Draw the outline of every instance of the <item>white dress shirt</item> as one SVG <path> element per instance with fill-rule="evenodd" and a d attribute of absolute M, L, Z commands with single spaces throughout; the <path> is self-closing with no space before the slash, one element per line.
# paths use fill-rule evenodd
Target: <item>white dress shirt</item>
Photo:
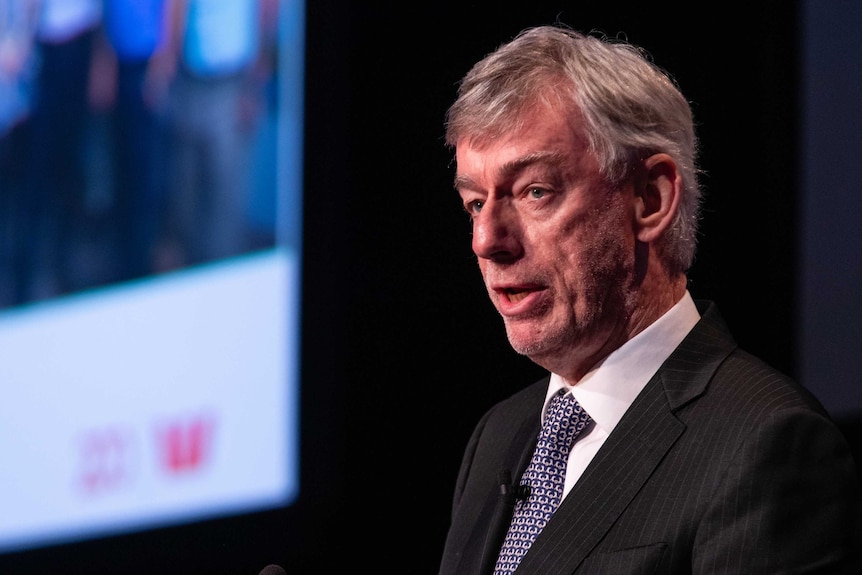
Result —
<path fill-rule="evenodd" d="M 617 424 L 643 388 L 698 321 L 700 316 L 690 294 L 687 290 L 683 298 L 652 324 L 605 358 L 573 386 L 568 385 L 561 376 L 552 373 L 545 402 L 545 411 L 551 397 L 561 388 L 568 388 L 593 421 L 578 437 L 569 454 L 563 497 L 567 495 Z"/>

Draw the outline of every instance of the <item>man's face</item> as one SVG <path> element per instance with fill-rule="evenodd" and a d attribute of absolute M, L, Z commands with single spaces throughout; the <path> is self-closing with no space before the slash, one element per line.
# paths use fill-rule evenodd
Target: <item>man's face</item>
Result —
<path fill-rule="evenodd" d="M 542 107 L 528 118 L 524 129 L 481 146 L 466 138 L 456 144 L 457 173 L 455 184 L 473 224 L 472 244 L 491 300 L 503 318 L 510 343 L 515 350 L 557 374 L 585 369 L 626 340 L 623 333 L 629 313 L 625 295 L 633 279 L 635 241 L 630 187 L 611 191 L 598 172 L 598 165 L 583 136 L 580 119 L 567 118 L 550 108 Z"/>

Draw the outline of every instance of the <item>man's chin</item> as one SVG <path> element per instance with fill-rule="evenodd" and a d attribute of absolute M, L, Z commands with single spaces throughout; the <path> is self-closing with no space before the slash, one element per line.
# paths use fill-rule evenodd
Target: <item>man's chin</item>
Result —
<path fill-rule="evenodd" d="M 533 336 L 526 336 L 522 334 L 513 333 L 514 330 L 507 330 L 507 335 L 510 345 L 516 353 L 529 357 L 533 362 L 544 357 L 549 351 L 549 343 L 543 338 L 537 338 Z"/>
<path fill-rule="evenodd" d="M 571 334 L 566 330 L 549 330 L 548 324 L 543 324 L 541 329 L 537 327 L 537 324 L 529 325 L 525 322 L 506 322 L 506 328 L 507 338 L 513 350 L 519 354 L 527 357 L 535 363 L 541 366 L 545 366 L 549 364 L 555 364 L 562 352 L 570 341 Z"/>

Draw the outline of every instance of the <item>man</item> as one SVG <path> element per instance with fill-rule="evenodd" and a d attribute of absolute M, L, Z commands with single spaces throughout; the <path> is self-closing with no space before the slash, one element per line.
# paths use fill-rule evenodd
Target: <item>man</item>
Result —
<path fill-rule="evenodd" d="M 700 197 L 696 163 L 697 144 L 690 108 L 672 81 L 630 44 L 582 35 L 558 25 L 528 30 L 475 65 L 461 82 L 458 98 L 447 115 L 447 143 L 456 150 L 455 186 L 473 223 L 472 245 L 491 300 L 501 315 L 512 346 L 551 374 L 490 409 L 480 421 L 466 449 L 455 490 L 452 518 L 439 575 L 533 574 L 734 573 L 862 573 L 858 559 L 862 503 L 852 455 L 845 440 L 816 399 L 795 382 L 738 348 L 713 303 L 692 300 L 685 277 L 694 257 Z M 553 431 L 570 425 L 566 417 L 551 416 L 561 389 L 576 420 L 573 444 L 559 446 Z M 558 460 L 563 473 L 552 473 Z"/>

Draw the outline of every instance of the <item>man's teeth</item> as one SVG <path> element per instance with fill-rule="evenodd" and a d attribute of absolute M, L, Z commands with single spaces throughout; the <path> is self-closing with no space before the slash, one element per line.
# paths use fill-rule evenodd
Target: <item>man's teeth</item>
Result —
<path fill-rule="evenodd" d="M 525 290 L 521 291 L 508 291 L 508 298 L 511 302 L 516 303 L 522 300 L 527 296 L 529 292 Z"/>

